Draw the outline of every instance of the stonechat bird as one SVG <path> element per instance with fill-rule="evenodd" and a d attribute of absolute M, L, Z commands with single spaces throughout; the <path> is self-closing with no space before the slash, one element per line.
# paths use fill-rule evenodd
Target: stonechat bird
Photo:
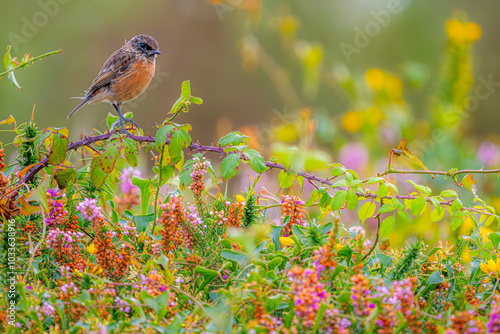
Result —
<path fill-rule="evenodd" d="M 123 103 L 134 99 L 144 92 L 149 85 L 155 73 L 155 64 L 156 56 L 161 55 L 157 41 L 149 35 L 142 34 L 134 37 L 109 57 L 85 94 L 82 102 L 78 104 L 68 116 L 68 119 L 77 111 L 86 104 L 93 104 L 99 102 L 106 102 L 111 103 L 118 113 L 122 132 L 131 135 L 124 127 L 124 122 L 130 122 L 139 128 L 137 124 L 130 118 L 126 118 L 122 115 L 121 110 Z"/>

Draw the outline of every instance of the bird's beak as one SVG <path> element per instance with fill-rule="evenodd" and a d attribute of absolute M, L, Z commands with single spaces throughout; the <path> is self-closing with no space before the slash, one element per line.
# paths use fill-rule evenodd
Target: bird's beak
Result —
<path fill-rule="evenodd" d="M 157 50 L 153 50 L 149 53 L 154 54 L 161 55 L 163 54 L 159 51 Z"/>

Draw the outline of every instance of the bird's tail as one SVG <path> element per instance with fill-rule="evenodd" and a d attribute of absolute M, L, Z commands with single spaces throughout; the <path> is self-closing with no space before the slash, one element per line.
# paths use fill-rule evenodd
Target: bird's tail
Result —
<path fill-rule="evenodd" d="M 86 97 L 73 109 L 67 117 L 67 119 L 68 119 L 81 108 L 89 101 L 89 97 Z"/>

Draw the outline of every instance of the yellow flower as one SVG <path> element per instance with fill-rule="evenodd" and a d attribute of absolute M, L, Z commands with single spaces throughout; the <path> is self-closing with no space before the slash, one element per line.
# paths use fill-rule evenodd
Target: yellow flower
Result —
<path fill-rule="evenodd" d="M 99 265 L 94 266 L 91 271 L 91 274 L 98 275 L 102 273 L 103 272 L 103 268 L 98 264 Z"/>
<path fill-rule="evenodd" d="M 280 237 L 279 239 L 281 244 L 287 246 L 291 246 L 295 244 L 295 242 L 292 238 L 288 237 Z"/>
<path fill-rule="evenodd" d="M 483 237 L 483 242 L 486 243 L 490 241 L 489 236 L 490 233 L 495 232 L 491 229 L 486 227 L 481 227 L 480 230 L 479 234 L 482 239 Z"/>
<path fill-rule="evenodd" d="M 300 25 L 300 21 L 296 18 L 292 16 L 287 16 L 283 18 L 282 18 L 279 23 L 279 28 L 283 39 L 289 39 L 293 37 L 294 37 L 295 33 Z"/>
<path fill-rule="evenodd" d="M 245 197 L 244 197 L 241 195 L 237 195 L 236 198 L 237 202 L 241 203 L 245 202 Z"/>
<path fill-rule="evenodd" d="M 97 252 L 97 248 L 96 248 L 94 243 L 91 243 L 88 247 L 87 245 L 87 250 L 91 255 L 95 255 Z"/>
<path fill-rule="evenodd" d="M 463 263 L 470 263 L 472 260 L 472 258 L 470 254 L 469 249 L 468 251 L 467 249 L 463 251 L 462 254 L 461 258 Z"/>
<path fill-rule="evenodd" d="M 290 143 L 294 142 L 298 137 L 299 133 L 295 125 L 291 124 L 286 124 L 288 125 L 280 125 L 276 127 L 273 130 L 275 139 L 281 142 Z"/>
<path fill-rule="evenodd" d="M 401 97 L 403 88 L 402 82 L 400 78 L 393 74 L 388 73 L 390 74 L 386 74 L 385 79 L 385 88 L 387 92 L 388 95 L 393 98 L 397 98 Z"/>
<path fill-rule="evenodd" d="M 349 111 L 343 115 L 342 120 L 342 125 L 345 130 L 350 133 L 355 133 L 361 130 L 361 129 L 363 122 L 363 115 L 358 111 Z"/>
<path fill-rule="evenodd" d="M 335 245 L 335 249 L 337 252 L 344 248 L 345 246 L 345 245 L 340 243 L 336 243 Z"/>
<path fill-rule="evenodd" d="M 454 17 L 453 19 L 446 21 L 446 30 L 449 40 L 457 44 L 471 43 L 477 40 L 481 37 L 482 32 L 481 28 L 477 23 L 471 22 L 462 22 Z"/>
<path fill-rule="evenodd" d="M 498 257 L 495 262 L 494 260 L 490 259 L 485 263 L 481 263 L 480 265 L 480 269 L 489 276 L 493 276 L 498 277 L 500 274 L 500 257 Z"/>
<path fill-rule="evenodd" d="M 365 78 L 368 84 L 372 89 L 376 90 L 380 90 L 384 87 L 385 76 L 384 72 L 380 69 L 376 68 L 371 68 L 367 70 L 365 74 Z"/>

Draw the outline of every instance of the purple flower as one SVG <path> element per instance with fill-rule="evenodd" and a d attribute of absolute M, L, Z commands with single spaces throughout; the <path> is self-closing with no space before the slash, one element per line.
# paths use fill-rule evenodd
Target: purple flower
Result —
<path fill-rule="evenodd" d="M 122 180 L 121 188 L 122 192 L 126 194 L 130 194 L 131 193 L 139 190 L 140 189 L 136 186 L 132 184 L 132 177 L 135 176 L 140 176 L 141 174 L 140 170 L 136 169 L 135 170 L 133 167 L 123 168 L 120 178 L 121 182 Z"/>
<path fill-rule="evenodd" d="M 491 310 L 490 312 L 490 316 L 489 320 L 486 325 L 487 329 L 488 329 L 488 333 L 500 333 L 500 304 L 497 303 Z"/>
<path fill-rule="evenodd" d="M 500 148 L 494 143 L 488 140 L 482 142 L 477 151 L 476 156 L 477 158 L 484 166 L 488 167 L 497 166 L 500 162 Z"/>
<path fill-rule="evenodd" d="M 90 221 L 92 221 L 97 218 L 102 217 L 101 209 L 100 207 L 96 205 L 97 201 L 97 199 L 93 199 L 85 198 L 83 201 L 79 202 L 76 208 L 81 213 L 84 218 Z"/>
<path fill-rule="evenodd" d="M 363 144 L 359 143 L 348 143 L 342 147 L 340 151 L 339 156 L 340 163 L 346 167 L 351 169 L 358 170 L 362 169 L 368 164 L 369 160 L 369 154 L 366 148 Z"/>

